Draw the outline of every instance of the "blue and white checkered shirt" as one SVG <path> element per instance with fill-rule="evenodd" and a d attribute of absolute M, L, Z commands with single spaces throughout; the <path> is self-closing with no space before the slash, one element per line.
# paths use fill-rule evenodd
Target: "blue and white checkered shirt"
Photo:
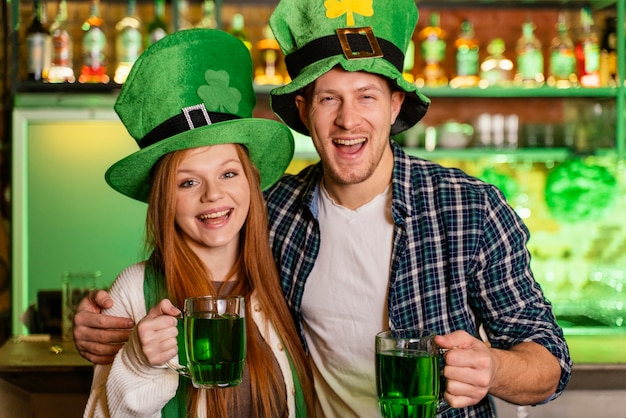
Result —
<path fill-rule="evenodd" d="M 462 329 L 473 335 L 478 335 L 478 327 L 482 324 L 493 347 L 506 349 L 524 341 L 533 341 L 547 348 L 559 360 L 562 371 L 556 397 L 563 391 L 570 377 L 572 364 L 562 330 L 557 324 L 549 303 L 545 298 L 530 269 L 530 256 L 526 246 L 529 236 L 528 230 L 497 188 L 470 176 L 457 169 L 445 168 L 435 163 L 409 156 L 395 142 L 391 141 L 394 157 L 392 188 L 392 214 L 394 225 L 393 251 L 389 279 L 388 316 L 392 328 L 418 327 L 432 329 L 441 335 Z M 322 175 L 322 166 L 318 164 L 307 168 L 296 175 L 286 175 L 266 193 L 270 227 L 270 238 L 287 300 L 302 335 L 301 303 L 306 281 L 313 267 L 321 245 L 317 214 L 317 192 Z M 449 410 L 444 417 L 494 417 L 489 401 L 485 400 L 474 407 Z"/>

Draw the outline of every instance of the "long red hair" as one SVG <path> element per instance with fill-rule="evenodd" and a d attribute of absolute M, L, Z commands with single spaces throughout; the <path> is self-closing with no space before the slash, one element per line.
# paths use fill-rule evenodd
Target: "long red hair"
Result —
<path fill-rule="evenodd" d="M 235 145 L 250 187 L 250 207 L 247 219 L 240 233 L 240 254 L 228 277 L 238 277 L 232 293 L 244 295 L 246 302 L 246 327 L 251 330 L 256 326 L 250 313 L 250 296 L 253 290 L 267 318 L 266 327 L 273 326 L 279 335 L 293 362 L 304 393 L 309 416 L 314 416 L 313 387 L 309 363 L 281 289 L 278 272 L 272 254 L 269 242 L 266 208 L 261 189 L 259 173 L 248 157 L 247 151 L 242 145 Z M 196 255 L 186 243 L 175 221 L 176 201 L 176 170 L 186 154 L 186 149 L 168 154 L 159 161 L 155 168 L 146 221 L 146 249 L 152 252 L 151 263 L 165 275 L 170 300 L 181 308 L 186 297 L 199 295 L 216 294 L 210 270 Z M 285 384 L 280 375 L 268 372 L 267 364 L 272 364 L 271 354 L 259 346 L 265 342 L 248 337 L 246 363 L 249 368 L 251 383 L 252 405 L 257 417 L 262 418 L 277 416 L 279 411 L 285 408 L 276 388 Z M 228 405 L 238 404 L 239 391 L 235 388 L 206 390 L 208 417 L 227 417 Z M 188 411 L 195 415 L 199 397 L 204 392 L 195 389 L 189 383 Z"/>

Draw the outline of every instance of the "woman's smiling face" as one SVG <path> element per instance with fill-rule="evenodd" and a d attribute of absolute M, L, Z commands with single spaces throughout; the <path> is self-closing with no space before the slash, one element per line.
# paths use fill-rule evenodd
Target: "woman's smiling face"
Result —
<path fill-rule="evenodd" d="M 178 168 L 176 176 L 176 223 L 182 231 L 188 244 L 196 253 L 208 251 L 223 250 L 238 252 L 240 232 L 247 218 L 250 205 L 250 186 L 234 144 L 222 144 L 188 150 Z"/>

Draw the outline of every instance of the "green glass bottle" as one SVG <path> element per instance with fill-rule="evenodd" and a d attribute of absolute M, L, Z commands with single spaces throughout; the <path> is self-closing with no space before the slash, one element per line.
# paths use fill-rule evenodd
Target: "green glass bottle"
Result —
<path fill-rule="evenodd" d="M 470 87 L 477 86 L 479 82 L 479 44 L 474 35 L 474 31 L 472 23 L 468 20 L 465 20 L 461 23 L 459 35 L 455 42 L 456 52 L 456 74 L 450 82 L 450 86 L 454 88 L 463 87 Z"/>
<path fill-rule="evenodd" d="M 576 73 L 576 58 L 574 52 L 574 44 L 569 34 L 568 27 L 564 14 L 560 13 L 556 26 L 557 34 L 551 41 L 547 85 L 558 88 L 568 88 L 578 85 L 578 80 Z"/>
<path fill-rule="evenodd" d="M 514 78 L 514 84 L 525 87 L 538 87 L 543 85 L 545 80 L 544 71 L 544 61 L 541 43 L 534 34 L 535 26 L 533 22 L 528 21 L 523 24 L 522 31 L 522 35 L 518 40 L 516 44 L 517 64 L 517 72 Z"/>
<path fill-rule="evenodd" d="M 165 0 L 155 0 L 155 13 L 154 17 L 152 21 L 148 23 L 147 30 L 147 36 L 146 47 L 161 39 L 166 36 L 168 32 L 168 28 L 165 19 Z"/>
<path fill-rule="evenodd" d="M 140 55 L 142 51 L 142 23 L 136 13 L 136 0 L 128 0 L 127 11 L 126 15 L 116 24 L 116 57 L 117 65 L 114 77 L 114 81 L 119 84 L 124 83 L 134 63 Z"/>
<path fill-rule="evenodd" d="M 248 49 L 252 51 L 252 44 L 245 28 L 245 22 L 244 17 L 241 13 L 236 13 L 232 19 L 231 26 L 229 32 L 236 37 L 241 40 Z"/>

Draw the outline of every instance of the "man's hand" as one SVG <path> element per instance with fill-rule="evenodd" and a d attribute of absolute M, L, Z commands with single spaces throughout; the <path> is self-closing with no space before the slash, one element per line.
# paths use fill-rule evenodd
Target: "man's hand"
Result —
<path fill-rule="evenodd" d="M 453 408 L 460 408 L 476 404 L 489 393 L 510 403 L 522 405 L 540 404 L 554 394 L 558 385 L 561 369 L 557 358 L 544 347 L 534 342 L 522 342 L 507 350 L 494 348 L 464 331 L 456 331 L 449 334 L 434 337 L 436 344 L 443 349 L 449 350 L 444 355 L 445 363 L 443 374 L 447 380 L 444 397 Z"/>
<path fill-rule="evenodd" d="M 75 315 L 73 332 L 75 345 L 80 355 L 94 364 L 110 364 L 121 347 L 128 339 L 134 325 L 132 319 L 102 315 L 101 310 L 113 307 L 113 301 L 105 290 L 97 290 L 89 293 L 79 304 Z"/>
<path fill-rule="evenodd" d="M 450 334 L 435 337 L 435 342 L 440 348 L 448 350 L 444 355 L 445 362 L 444 373 L 446 380 L 446 388 L 444 397 L 453 408 L 460 408 L 476 404 L 486 396 L 489 391 L 496 372 L 496 364 L 489 347 L 483 342 L 464 331 L 457 331 Z"/>

